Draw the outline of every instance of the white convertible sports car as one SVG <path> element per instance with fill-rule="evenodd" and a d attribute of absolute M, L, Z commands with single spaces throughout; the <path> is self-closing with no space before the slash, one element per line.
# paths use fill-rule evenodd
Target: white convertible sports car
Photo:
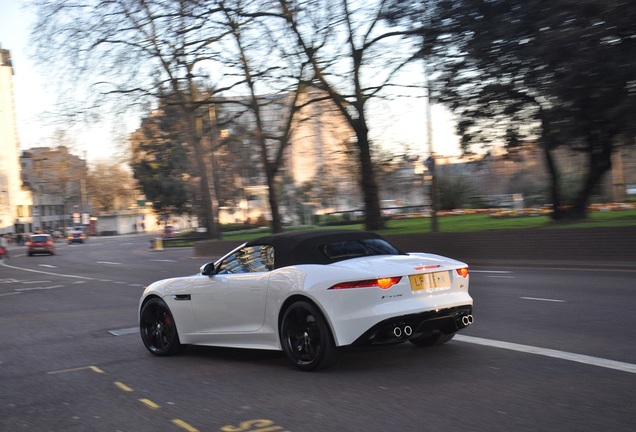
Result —
<path fill-rule="evenodd" d="M 397 343 L 407 340 L 418 346 L 438 345 L 450 341 L 456 332 L 472 323 L 472 299 L 468 293 L 469 282 L 468 267 L 462 262 L 427 253 L 404 253 L 375 233 L 361 231 L 315 230 L 266 236 L 243 244 L 216 262 L 203 265 L 198 275 L 156 281 L 145 289 L 139 304 L 140 331 L 143 342 L 150 352 L 159 356 L 174 354 L 186 344 L 274 350 L 283 350 L 297 368 L 307 371 L 327 367 L 336 362 L 344 347 L 355 345 Z"/>

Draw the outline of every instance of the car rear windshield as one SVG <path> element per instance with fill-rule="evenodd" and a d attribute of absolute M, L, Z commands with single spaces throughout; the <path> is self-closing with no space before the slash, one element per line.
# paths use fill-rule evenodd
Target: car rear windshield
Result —
<path fill-rule="evenodd" d="M 340 242 L 328 244 L 321 247 L 321 251 L 329 258 L 333 260 L 339 260 L 366 256 L 383 255 L 397 255 L 401 253 L 398 250 L 386 241 L 382 239 L 364 239 L 358 240 Z"/>
<path fill-rule="evenodd" d="M 47 242 L 49 237 L 40 235 L 41 236 L 32 236 L 31 238 L 33 242 Z"/>

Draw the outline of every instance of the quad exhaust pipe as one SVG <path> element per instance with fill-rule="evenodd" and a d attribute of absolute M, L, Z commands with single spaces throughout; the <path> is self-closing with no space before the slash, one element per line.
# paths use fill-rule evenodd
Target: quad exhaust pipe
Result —
<path fill-rule="evenodd" d="M 394 326 L 393 332 L 393 336 L 398 339 L 410 337 L 413 333 L 413 328 L 409 325 L 401 325 L 399 324 Z M 456 318 L 458 328 L 466 327 L 474 323 L 474 318 L 472 314 L 466 314 Z M 460 326 L 460 322 L 463 327 L 458 327 Z"/>
<path fill-rule="evenodd" d="M 399 338 L 403 336 L 403 335 L 407 337 L 411 335 L 412 335 L 413 330 L 412 329 L 409 325 L 405 325 L 403 328 L 396 326 L 393 331 L 394 337 Z"/>
<path fill-rule="evenodd" d="M 470 314 L 468 315 L 466 315 L 462 316 L 461 321 L 464 326 L 468 326 L 472 324 L 474 321 L 474 319 L 472 315 Z"/>

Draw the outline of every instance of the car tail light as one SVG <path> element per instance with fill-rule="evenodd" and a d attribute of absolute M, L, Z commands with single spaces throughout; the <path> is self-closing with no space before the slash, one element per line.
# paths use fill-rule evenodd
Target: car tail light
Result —
<path fill-rule="evenodd" d="M 364 288 L 377 287 L 383 289 L 387 289 L 396 284 L 401 280 L 401 277 L 390 277 L 386 278 L 380 278 L 374 279 L 345 282 L 339 283 L 328 288 L 334 290 L 344 289 L 359 288 Z"/>
<path fill-rule="evenodd" d="M 464 278 L 468 277 L 469 271 L 468 267 L 463 267 L 465 268 L 460 268 L 456 269 L 458 275 Z"/>

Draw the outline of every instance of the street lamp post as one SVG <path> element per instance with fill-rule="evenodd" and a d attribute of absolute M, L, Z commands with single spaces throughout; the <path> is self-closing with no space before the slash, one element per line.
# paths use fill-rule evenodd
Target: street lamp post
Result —
<path fill-rule="evenodd" d="M 437 185 L 435 169 L 435 155 L 433 145 L 431 99 L 431 83 L 427 63 L 424 59 L 424 71 L 426 91 L 426 112 L 427 134 L 427 138 L 429 154 L 429 158 L 426 165 L 429 171 L 431 179 L 430 188 L 430 200 L 431 222 L 431 232 L 438 232 L 439 229 L 437 215 L 437 204 L 438 200 Z"/>
<path fill-rule="evenodd" d="M 43 230 L 42 219 L 42 212 L 43 208 L 42 201 L 43 201 L 41 184 L 36 184 L 36 189 L 37 203 L 36 210 L 37 208 L 38 226 L 38 230 Z"/>

